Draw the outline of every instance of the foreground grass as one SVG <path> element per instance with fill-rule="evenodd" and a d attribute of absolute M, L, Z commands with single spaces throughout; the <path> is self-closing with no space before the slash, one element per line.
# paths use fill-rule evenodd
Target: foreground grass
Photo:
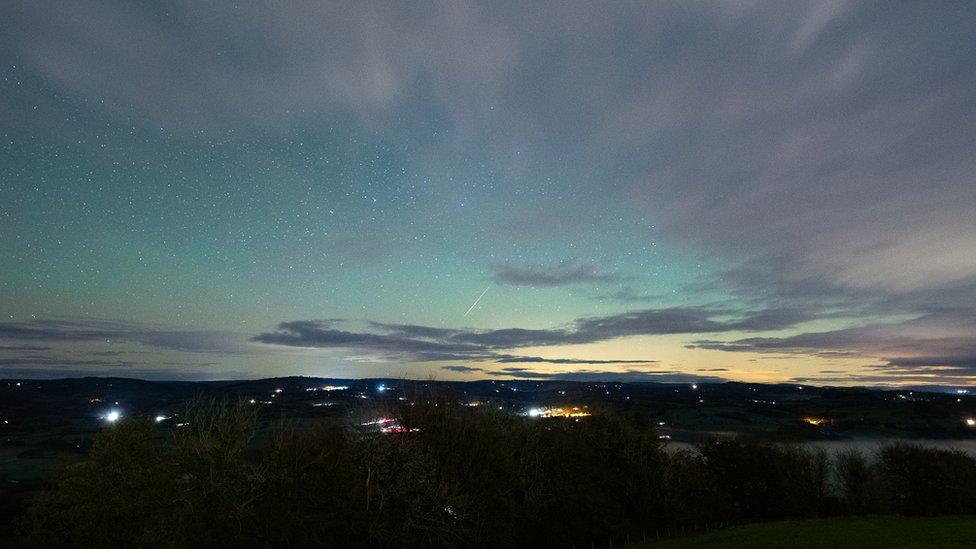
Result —
<path fill-rule="evenodd" d="M 698 535 L 645 544 L 640 546 L 647 549 L 711 548 L 828 548 L 913 548 L 920 547 L 971 548 L 976 547 L 976 516 L 924 517 L 907 517 L 885 516 L 881 517 L 854 517 L 782 522 L 749 525 Z"/>

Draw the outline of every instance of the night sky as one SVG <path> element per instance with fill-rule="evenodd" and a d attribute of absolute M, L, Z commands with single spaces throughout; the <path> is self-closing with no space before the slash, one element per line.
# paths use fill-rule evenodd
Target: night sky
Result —
<path fill-rule="evenodd" d="M 0 373 L 3 377 L 126 376 L 156 379 L 208 379 L 294 375 L 455 379 L 735 380 L 827 384 L 976 385 L 976 5 L 970 2 L 426 3 L 47 2 L 5 2 L 0 25 Z"/>

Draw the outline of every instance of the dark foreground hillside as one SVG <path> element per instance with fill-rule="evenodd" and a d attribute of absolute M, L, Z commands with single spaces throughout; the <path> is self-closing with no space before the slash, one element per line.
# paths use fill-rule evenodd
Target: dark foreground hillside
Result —
<path fill-rule="evenodd" d="M 903 549 L 916 548 L 976 548 L 976 516 L 922 517 L 873 516 L 869 517 L 852 517 L 799 521 L 790 521 L 747 525 L 709 533 L 644 544 L 640 549 L 717 549 L 730 547 L 764 549 L 813 549 L 868 548 Z"/>
<path fill-rule="evenodd" d="M 192 402 L 175 423 L 122 420 L 104 429 L 86 454 L 63 464 L 18 523 L 20 536 L 34 544 L 100 546 L 337 546 L 536 547 L 622 544 L 683 531 L 699 531 L 752 522 L 863 514 L 938 515 L 976 514 L 976 460 L 962 453 L 901 444 L 886 447 L 870 459 L 853 451 L 833 458 L 823 452 L 741 438 L 725 438 L 702 443 L 695 452 L 664 452 L 654 426 L 644 415 L 608 412 L 588 416 L 530 419 L 486 407 L 466 407 L 447 400 L 413 405 L 403 402 L 378 411 L 375 419 L 354 424 L 328 419 L 300 424 L 258 422 L 254 405 Z"/>

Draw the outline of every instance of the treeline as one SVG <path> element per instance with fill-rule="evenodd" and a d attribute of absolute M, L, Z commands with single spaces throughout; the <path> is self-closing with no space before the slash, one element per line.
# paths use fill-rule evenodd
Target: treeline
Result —
<path fill-rule="evenodd" d="M 954 514 L 976 512 L 976 461 L 963 453 L 895 444 L 870 457 L 851 452 L 832 457 L 825 453 L 743 439 L 721 439 L 701 445 L 698 452 L 665 452 L 646 417 L 602 414 L 578 420 L 528 420 L 488 409 L 472 410 L 447 403 L 393 409 L 405 433 L 364 433 L 356 425 L 334 421 L 301 428 L 260 426 L 252 406 L 196 402 L 180 418 L 181 427 L 161 428 L 148 422 L 124 421 L 101 432 L 85 461 L 64 465 L 50 487 L 35 498 L 20 526 L 30 541 L 38 544 L 98 546 L 558 546 L 603 546 L 743 522 L 863 513 Z"/>

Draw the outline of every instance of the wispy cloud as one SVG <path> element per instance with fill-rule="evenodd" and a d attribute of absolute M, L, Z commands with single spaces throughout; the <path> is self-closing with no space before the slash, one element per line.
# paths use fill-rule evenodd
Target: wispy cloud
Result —
<path fill-rule="evenodd" d="M 655 360 L 614 360 L 540 357 L 512 355 L 501 351 L 515 348 L 583 344 L 634 336 L 673 334 L 690 334 L 773 330 L 789 327 L 808 319 L 802 312 L 789 310 L 738 311 L 706 308 L 669 308 L 641 310 L 607 316 L 579 318 L 566 328 L 540 329 L 508 328 L 489 330 L 447 329 L 414 325 L 368 322 L 364 331 L 351 329 L 352 323 L 337 320 L 321 321 L 292 321 L 280 323 L 275 331 L 255 335 L 250 341 L 273 345 L 312 348 L 340 348 L 365 350 L 395 359 L 425 361 L 450 360 L 492 360 L 498 362 L 543 362 L 557 364 L 604 364 L 651 363 Z"/>
<path fill-rule="evenodd" d="M 508 367 L 489 372 L 492 376 L 531 380 L 555 380 L 601 382 L 649 382 L 672 383 L 709 382 L 722 382 L 727 380 L 720 377 L 709 375 L 698 375 L 675 371 L 662 370 L 658 371 L 650 371 L 633 369 L 617 370 L 606 370 L 576 369 L 571 371 L 557 372 L 543 372 L 525 368 Z"/>
<path fill-rule="evenodd" d="M 72 318 L 51 318 L 17 322 L 0 322 L 0 341 L 57 343 L 86 341 L 121 342 L 134 343 L 151 347 L 194 353 L 239 354 L 246 352 L 247 341 L 244 336 L 230 332 L 207 330 L 176 330 L 166 326 L 104 319 Z M 17 344 L 12 346 L 4 344 L 0 349 L 10 348 L 31 349 L 30 345 Z M 49 348 L 35 346 L 36 351 Z"/>
<path fill-rule="evenodd" d="M 941 314 L 889 324 L 871 325 L 824 332 L 809 332 L 783 337 L 759 337 L 739 339 L 729 341 L 699 340 L 689 343 L 688 347 L 723 351 L 815 356 L 826 358 L 846 358 L 875 359 L 884 362 L 871 369 L 885 372 L 889 377 L 918 375 L 951 377 L 968 376 L 971 381 L 976 381 L 976 323 L 971 319 L 954 317 L 951 325 L 945 325 Z"/>
<path fill-rule="evenodd" d="M 533 356 L 521 356 L 501 355 L 496 361 L 500 363 L 537 363 L 560 364 L 647 364 L 659 362 L 655 360 L 610 360 L 588 359 L 552 358 L 545 358 Z"/>
<path fill-rule="evenodd" d="M 712 288 L 750 303 L 749 309 L 649 309 L 574 321 L 552 329 L 475 330 L 384 324 L 354 330 L 347 325 L 285 323 L 253 341 L 281 346 L 364 349 L 397 357 L 498 357 L 499 349 L 586 343 L 640 335 L 746 332 L 793 328 L 836 307 L 863 315 L 862 328 L 775 338 L 704 339 L 691 345 L 700 349 L 878 359 L 909 373 L 947 365 L 965 371 L 976 352 L 957 320 L 976 315 L 976 143 L 974 3 L 769 2 L 497 4 L 435 3 L 435 8 L 408 3 L 337 5 L 316 2 L 240 5 L 188 2 L 164 17 L 125 1 L 90 3 L 21 2 L 6 10 L 0 24 L 0 62 L 9 83 L 0 99 L 3 119 L 26 136 L 45 126 L 61 140 L 66 119 L 117 120 L 154 132 L 246 142 L 254 134 L 293 137 L 318 121 L 347 120 L 352 140 L 410 144 L 412 165 L 431 165 L 445 183 L 432 196 L 450 196 L 457 184 L 491 173 L 491 194 L 505 203 L 484 220 L 466 216 L 472 234 L 504 250 L 515 237 L 574 250 L 627 240 L 706 257 L 722 272 L 711 278 Z M 110 339 L 190 352 L 236 353 L 245 345 L 241 335 L 94 323 L 37 322 L 0 324 L 0 337 L 17 345 Z M 495 264 L 491 277 L 496 283 L 538 287 L 627 284 L 645 264 L 669 265 L 664 253 L 644 255 L 621 271 L 593 262 Z M 358 235 L 331 247 L 378 255 L 395 247 L 385 234 L 374 239 Z M 900 333 L 878 326 L 884 316 L 927 317 L 930 324 Z M 654 295 L 609 287 L 601 292 L 616 302 L 656 304 Z M 431 200 L 425 212 L 445 206 Z"/>
<path fill-rule="evenodd" d="M 492 272 L 492 280 L 498 283 L 521 286 L 535 286 L 546 287 L 585 284 L 610 284 L 619 282 L 624 279 L 621 275 L 602 270 L 594 263 L 562 262 L 551 266 L 517 266 L 509 264 L 496 265 Z"/>
<path fill-rule="evenodd" d="M 635 292 L 632 287 L 627 286 L 620 289 L 609 294 L 594 296 L 595 299 L 617 301 L 628 303 L 644 303 L 663 300 L 664 296 L 660 295 L 642 294 Z"/>
<path fill-rule="evenodd" d="M 473 367 L 461 365 L 447 365 L 442 367 L 443 371 L 444 370 L 460 373 L 466 373 L 485 372 L 486 370 L 482 368 L 477 367 Z"/>

